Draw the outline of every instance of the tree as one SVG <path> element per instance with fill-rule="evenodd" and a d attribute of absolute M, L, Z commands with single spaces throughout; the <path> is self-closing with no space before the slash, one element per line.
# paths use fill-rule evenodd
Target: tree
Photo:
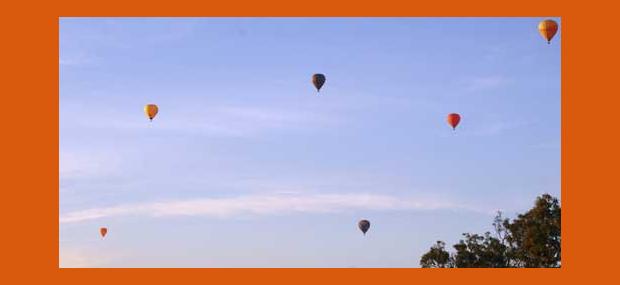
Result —
<path fill-rule="evenodd" d="M 458 244 L 454 245 L 456 252 L 453 257 L 456 267 L 482 267 L 486 268 L 495 267 L 509 267 L 508 259 L 506 254 L 507 246 L 501 243 L 498 238 L 491 237 L 489 231 L 482 235 L 465 233 L 465 240 L 461 240 Z"/>
<path fill-rule="evenodd" d="M 512 221 L 502 217 L 502 213 L 498 212 L 493 222 L 494 236 L 489 231 L 481 235 L 477 234 L 463 233 L 464 238 L 452 247 L 457 251 L 450 253 L 446 250 L 444 241 L 439 241 L 420 259 L 420 265 L 425 268 L 434 268 L 457 267 L 461 268 L 474 267 L 561 267 L 561 210 L 558 199 L 546 194 L 536 198 L 535 206 L 524 214 L 520 214 L 517 218 Z"/>
<path fill-rule="evenodd" d="M 506 239 L 511 248 L 512 254 L 520 267 L 559 267 L 561 263 L 561 210 L 558 199 L 546 194 L 536 200 L 535 207 L 526 213 L 521 215 L 511 223 L 508 221 L 504 221 L 504 225 L 510 234 Z"/>
<path fill-rule="evenodd" d="M 420 263 L 422 267 L 429 268 L 429 267 L 436 268 L 448 268 L 455 267 L 452 259 L 449 254 L 445 249 L 445 243 L 441 241 L 437 241 L 437 243 L 431 247 L 430 251 L 422 256 Z"/>

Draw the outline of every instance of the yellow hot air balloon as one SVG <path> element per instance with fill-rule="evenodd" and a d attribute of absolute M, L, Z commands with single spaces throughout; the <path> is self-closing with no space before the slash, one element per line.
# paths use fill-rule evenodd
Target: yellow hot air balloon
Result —
<path fill-rule="evenodd" d="M 152 120 L 156 115 L 158 113 L 158 109 L 157 105 L 153 104 L 149 104 L 144 107 L 144 111 L 147 117 L 152 121 Z"/>
<path fill-rule="evenodd" d="M 551 40 L 557 32 L 558 30 L 558 24 L 554 20 L 548 19 L 540 22 L 538 26 L 539 31 L 543 38 L 545 38 L 548 42 L 549 45 Z"/>

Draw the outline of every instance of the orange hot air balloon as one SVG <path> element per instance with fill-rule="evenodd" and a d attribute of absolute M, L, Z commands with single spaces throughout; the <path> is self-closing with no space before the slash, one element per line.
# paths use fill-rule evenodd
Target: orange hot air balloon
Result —
<path fill-rule="evenodd" d="M 105 237 L 107 233 L 107 231 L 108 231 L 106 227 L 102 227 L 101 229 L 100 227 L 100 233 L 102 237 Z"/>
<path fill-rule="evenodd" d="M 543 38 L 547 40 L 548 44 L 550 44 L 551 39 L 554 37 L 558 30 L 558 24 L 554 20 L 548 19 L 540 22 L 538 26 L 539 31 Z"/>
<path fill-rule="evenodd" d="M 158 111 L 158 106 L 154 104 L 149 104 L 144 107 L 144 111 L 146 115 L 149 119 L 151 121 L 157 115 Z"/>
<path fill-rule="evenodd" d="M 452 113 L 448 115 L 447 120 L 448 124 L 452 127 L 454 131 L 456 127 L 459 123 L 461 119 L 460 115 L 456 113 Z"/>

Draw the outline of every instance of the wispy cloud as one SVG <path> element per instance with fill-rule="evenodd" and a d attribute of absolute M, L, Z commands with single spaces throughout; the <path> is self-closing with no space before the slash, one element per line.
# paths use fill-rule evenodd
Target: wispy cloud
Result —
<path fill-rule="evenodd" d="M 86 246 L 78 246 L 67 244 L 63 244 L 61 240 L 62 245 L 59 249 L 59 268 L 86 268 L 105 267 L 109 267 L 111 262 L 126 259 L 131 255 L 125 251 L 121 252 L 108 249 L 104 249 L 96 247 Z"/>
<path fill-rule="evenodd" d="M 561 146 L 561 142 L 559 141 L 546 141 L 548 142 L 543 142 L 536 144 L 531 145 L 530 147 L 536 149 L 542 149 L 546 150 L 551 149 L 559 149 Z"/>
<path fill-rule="evenodd" d="M 267 128 L 288 128 L 297 127 L 301 125 L 305 127 L 312 125 L 324 125 L 333 123 L 337 120 L 330 115 L 300 110 L 292 111 L 277 109 L 269 109 L 249 107 L 226 107 L 215 110 L 216 114 L 224 120 L 231 120 L 233 123 L 246 126 L 249 125 Z"/>
<path fill-rule="evenodd" d="M 533 123 L 529 121 L 521 121 L 517 120 L 511 121 L 505 121 L 497 120 L 487 124 L 482 125 L 473 130 L 472 134 L 479 136 L 491 136 L 500 134 L 510 130 L 512 130 L 526 126 Z"/>
<path fill-rule="evenodd" d="M 82 45 L 92 45 L 122 49 L 152 46 L 169 42 L 175 42 L 192 36 L 199 25 L 200 20 L 190 19 L 184 19 L 183 21 L 163 19 L 108 18 L 100 19 L 96 24 L 88 19 L 76 18 L 69 18 L 63 17 L 61 23 L 61 42 L 75 45 L 79 42 Z M 150 24 L 155 24 L 157 28 L 144 29 L 144 24 L 150 21 L 154 21 Z"/>
<path fill-rule="evenodd" d="M 102 265 L 103 263 L 100 255 L 95 258 L 94 255 L 90 254 L 83 249 L 67 247 L 68 246 L 61 246 L 59 254 L 59 267 L 64 268 L 79 268 L 96 267 Z"/>
<path fill-rule="evenodd" d="M 59 61 L 60 66 L 78 66 L 89 65 L 94 64 L 98 62 L 99 58 L 91 55 L 87 55 L 84 53 L 75 53 L 77 54 L 64 55 L 60 56 Z"/>
<path fill-rule="evenodd" d="M 61 247 L 59 258 L 59 265 L 61 268 L 74 267 L 78 268 L 89 267 L 96 265 L 94 261 L 96 260 L 85 254 L 79 251 L 67 249 L 63 247 Z"/>
<path fill-rule="evenodd" d="M 189 110 L 185 111 L 167 110 L 163 108 L 151 127 L 165 131 L 189 133 L 211 136 L 236 137 L 251 137 L 265 132 L 281 130 L 294 131 L 305 131 L 341 123 L 339 119 L 330 114 L 299 110 L 293 111 L 271 108 L 261 108 L 241 106 L 229 107 L 209 108 L 198 111 Z M 145 129 L 148 124 L 140 111 L 135 111 L 136 116 L 128 117 L 114 113 L 109 115 L 104 114 L 84 116 L 80 110 L 72 110 L 70 117 L 62 118 L 61 127 L 67 127 L 74 126 L 92 128 L 131 129 Z M 92 117 L 107 118 L 104 120 L 77 120 L 73 117 Z M 62 111 L 68 114 L 69 111 Z"/>
<path fill-rule="evenodd" d="M 211 198 L 176 201 L 170 201 L 120 205 L 115 207 L 95 208 L 61 214 L 60 223 L 72 223 L 104 218 L 133 215 L 154 217 L 175 216 L 203 216 L 219 218 L 224 218 L 247 215 L 275 215 L 289 213 L 322 213 L 341 212 L 360 209 L 384 211 L 391 210 L 428 210 L 449 209 L 474 210 L 469 207 L 448 202 L 434 201 L 428 199 L 406 198 L 385 195 L 363 194 L 317 194 L 313 195 L 265 195 L 243 196 L 232 198 Z"/>
<path fill-rule="evenodd" d="M 486 76 L 482 76 L 468 77 L 461 79 L 458 83 L 464 91 L 469 92 L 477 92 L 499 88 L 507 85 L 511 83 L 510 79 L 504 76 L 498 75 L 490 75 Z"/>
<path fill-rule="evenodd" d="M 96 176 L 103 176 L 115 173 L 118 168 L 121 164 L 121 160 L 120 156 L 112 152 L 101 153 L 101 152 L 60 151 L 59 156 L 59 175 L 61 179 L 65 179 Z"/>

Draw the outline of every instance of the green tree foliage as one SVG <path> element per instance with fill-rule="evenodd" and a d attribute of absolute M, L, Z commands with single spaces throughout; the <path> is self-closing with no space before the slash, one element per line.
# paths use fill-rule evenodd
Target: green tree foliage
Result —
<path fill-rule="evenodd" d="M 558 199 L 546 194 L 536 198 L 535 206 L 524 214 L 520 214 L 517 218 L 512 221 L 503 217 L 499 211 L 493 222 L 494 234 L 487 232 L 482 235 L 477 234 L 463 233 L 464 238 L 454 245 L 455 252 L 450 253 L 446 250 L 444 241 L 439 241 L 426 253 L 421 258 L 420 265 L 425 268 L 450 268 L 455 267 L 459 268 L 482 267 L 487 268 L 498 267 L 561 267 L 561 209 Z"/>
<path fill-rule="evenodd" d="M 450 255 L 445 249 L 445 243 L 441 241 L 437 241 L 437 243 L 431 247 L 430 251 L 423 255 L 420 262 L 421 266 L 427 268 L 450 268 L 454 267 L 454 263 Z"/>

